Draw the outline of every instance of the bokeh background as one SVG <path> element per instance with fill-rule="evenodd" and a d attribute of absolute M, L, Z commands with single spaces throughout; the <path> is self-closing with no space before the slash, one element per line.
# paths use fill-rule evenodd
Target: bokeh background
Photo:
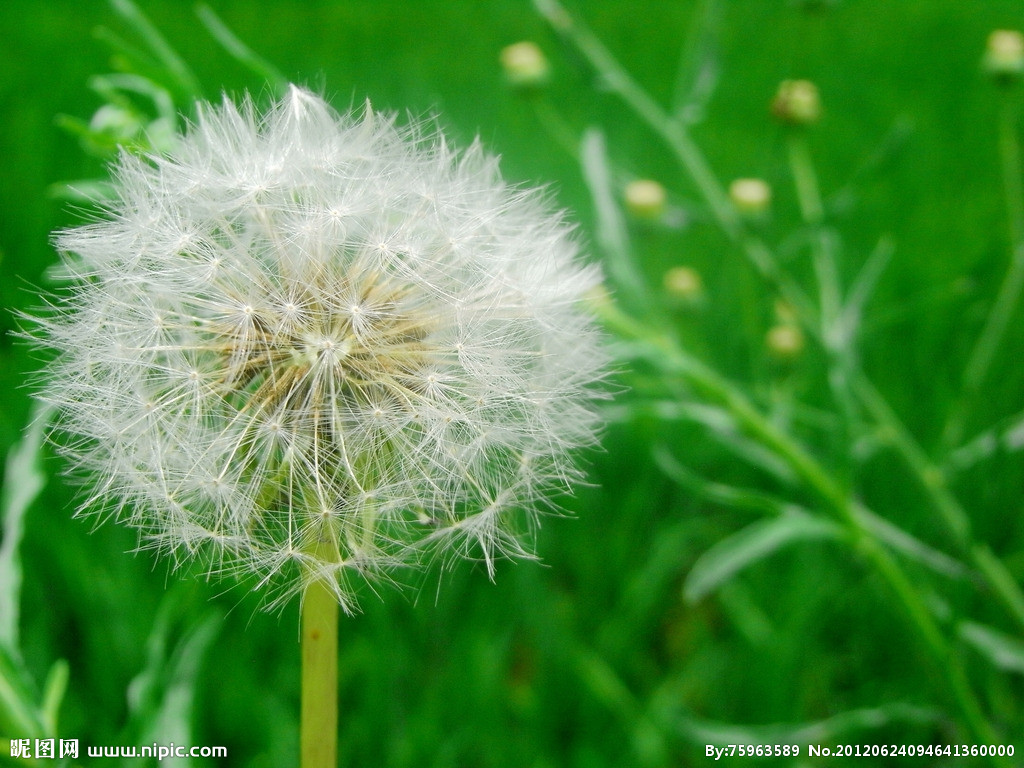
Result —
<path fill-rule="evenodd" d="M 963 738 L 917 641 L 876 577 L 838 543 L 808 542 L 756 563 L 698 602 L 683 599 L 684 579 L 703 553 L 753 520 L 752 513 L 708 500 L 672 481 L 651 456 L 658 444 L 705 479 L 771 490 L 776 486 L 691 422 L 668 421 L 637 406 L 660 382 L 623 362 L 603 452 L 590 454 L 592 485 L 561 501 L 572 516 L 546 519 L 537 545 L 543 563 L 502 563 L 494 584 L 472 563 L 427 573 L 410 591 L 365 592 L 362 615 L 343 620 L 340 635 L 341 761 L 350 766 L 596 767 L 703 765 L 705 743 L 824 743 L 955 743 Z M 1018 0 L 842 0 L 807 4 L 782 0 L 586 1 L 570 6 L 658 101 L 668 106 L 692 83 L 686 62 L 699 61 L 712 91 L 693 133 L 721 179 L 762 176 L 776 192 L 763 235 L 784 253 L 800 251 L 799 217 L 781 129 L 767 108 L 780 80 L 807 77 L 819 86 L 825 115 L 808 137 L 849 277 L 884 237 L 895 253 L 867 307 L 861 350 L 865 369 L 922 446 L 935 446 L 970 350 L 1005 270 L 1010 248 L 997 145 L 1001 94 L 979 65 L 989 31 L 1024 27 L 1024 10 Z M 652 134 L 523 0 L 329 2 L 211 0 L 209 5 L 236 34 L 289 78 L 323 92 L 339 109 L 370 99 L 377 109 L 438 118 L 449 137 L 463 146 L 479 135 L 512 181 L 546 185 L 593 245 L 598 223 L 575 149 L 548 130 L 552 109 L 571 138 L 594 125 L 603 128 L 617 183 L 652 177 L 666 186 L 673 215 L 658 223 L 631 223 L 632 253 L 655 294 L 669 268 L 684 265 L 701 274 L 704 292 L 698 306 L 665 305 L 672 327 L 691 351 L 767 403 L 785 401 L 817 413 L 829 391 L 813 349 L 782 364 L 765 347 L 774 296 L 711 221 L 695 190 Z M 0 672 L 39 699 L 52 664 L 63 658 L 70 673 L 56 734 L 88 744 L 190 743 L 228 746 L 227 766 L 289 766 L 297 753 L 298 663 L 297 606 L 269 616 L 246 590 L 176 573 L 135 548 L 133 532 L 71 519 L 76 496 L 55 458 L 44 459 L 47 486 L 25 515 L 21 551 L 20 665 L 7 660 Z M 29 418 L 34 354 L 13 337 L 17 312 L 37 306 L 55 255 L 48 234 L 89 214 L 59 194 L 68 181 L 103 177 L 104 160 L 62 126 L 61 114 L 87 121 L 103 103 L 88 80 L 120 66 L 105 38 L 115 35 L 143 48 L 130 25 L 106 2 L 5 0 L 0 15 L 0 455 L 12 450 Z M 997 731 L 1024 756 L 1021 636 L 980 590 L 939 580 L 945 612 L 993 625 L 1008 638 L 1002 667 L 962 642 L 952 641 Z M 1023 461 L 1018 444 L 957 475 L 953 488 L 970 512 L 978 538 L 990 542 L 1019 582 L 1024 570 Z M 268 93 L 267 85 L 218 46 L 186 2 L 140 0 L 139 6 L 194 71 L 206 96 Z M 894 471 L 892 454 L 868 451 L 858 470 L 861 490 L 907 531 L 946 550 L 919 491 Z M 1024 332 L 1018 311 L 996 359 L 968 434 L 1024 409 Z M 534 40 L 551 60 L 545 93 L 529 97 L 509 87 L 498 62 L 501 49 L 520 40 Z M 779 759 L 763 765 L 819 765 L 815 760 Z"/>

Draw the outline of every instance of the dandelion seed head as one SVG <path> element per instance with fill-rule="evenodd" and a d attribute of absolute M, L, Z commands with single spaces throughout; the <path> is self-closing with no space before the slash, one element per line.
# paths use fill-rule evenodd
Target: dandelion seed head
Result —
<path fill-rule="evenodd" d="M 113 170 L 118 194 L 105 219 L 57 235 L 71 287 L 66 302 L 38 322 L 37 339 L 58 352 L 46 375 L 42 396 L 58 407 L 60 444 L 97 486 L 86 507 L 139 527 L 145 543 L 183 562 L 198 558 L 216 573 L 254 574 L 278 601 L 289 598 L 315 579 L 328 580 L 346 611 L 355 609 L 353 576 L 394 578 L 397 569 L 423 562 L 425 555 L 476 558 L 492 573 L 498 555 L 526 556 L 537 514 L 581 476 L 573 452 L 594 442 L 599 425 L 593 402 L 606 365 L 598 331 L 581 300 L 601 279 L 597 269 L 582 264 L 573 232 L 538 194 L 507 185 L 478 143 L 459 153 L 431 127 L 404 128 L 367 106 L 360 114 L 339 114 L 311 92 L 295 88 L 263 114 L 248 100 L 201 106 L 198 119 L 168 154 L 145 159 L 124 155 Z"/>

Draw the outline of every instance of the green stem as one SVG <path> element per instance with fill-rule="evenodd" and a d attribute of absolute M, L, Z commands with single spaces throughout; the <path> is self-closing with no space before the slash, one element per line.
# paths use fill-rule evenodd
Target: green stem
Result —
<path fill-rule="evenodd" d="M 765 417 L 734 387 L 712 369 L 685 354 L 672 339 L 625 314 L 610 303 L 598 308 L 609 328 L 648 347 L 649 355 L 663 368 L 680 374 L 696 392 L 722 404 L 735 418 L 739 426 L 786 461 L 809 490 L 848 527 L 859 551 L 890 588 L 926 647 L 934 669 L 976 743 L 995 743 L 996 735 L 985 718 L 964 671 L 916 587 L 858 516 L 850 492 L 839 484 L 804 449 Z M 847 380 L 858 370 L 845 336 L 835 339 L 841 328 L 841 296 L 831 239 L 822 225 L 823 213 L 816 178 L 804 147 L 790 146 L 804 219 L 818 231 L 816 270 L 821 296 L 820 328 L 814 325 L 815 310 L 799 286 L 781 270 L 770 248 L 747 230 L 703 154 L 679 121 L 673 119 L 636 83 L 594 35 L 576 23 L 557 0 L 533 0 L 537 9 L 556 30 L 566 35 L 603 78 L 605 83 L 663 140 L 692 179 L 727 237 L 741 246 L 749 261 L 788 300 L 829 351 L 838 350 L 845 365 L 832 369 Z M 996 568 L 990 581 L 1014 584 L 997 559 L 986 549 L 974 547 L 970 550 L 987 566 Z M 946 508 L 947 523 L 959 517 Z M 956 502 L 951 494 L 939 500 Z M 854 391 L 845 383 L 847 396 Z"/>
<path fill-rule="evenodd" d="M 944 681 L 976 744 L 999 744 L 1000 739 L 984 715 L 972 689 L 959 659 L 953 652 L 918 592 L 906 574 L 886 550 L 872 537 L 865 535 L 860 541 L 862 552 L 898 598 L 928 649 L 938 677 Z M 994 765 L 1000 765 L 1004 762 L 991 755 L 989 761 Z"/>
<path fill-rule="evenodd" d="M 801 289 L 780 267 L 771 249 L 759 238 L 753 235 L 744 224 L 700 149 L 679 121 L 674 119 L 637 84 L 596 36 L 573 20 L 557 0 L 534 0 L 535 7 L 556 30 L 566 35 L 601 76 L 606 86 L 615 93 L 662 139 L 691 179 L 707 203 L 715 220 L 729 239 L 739 246 L 749 262 L 802 316 L 813 317 L 812 306 Z"/>
<path fill-rule="evenodd" d="M 971 524 L 969 516 L 947 487 L 944 474 L 930 459 L 903 424 L 882 395 L 862 373 L 853 381 L 859 398 L 876 423 L 884 429 L 883 437 L 891 444 L 902 457 L 930 499 L 934 508 L 958 547 L 964 548 L 971 540 Z"/>
<path fill-rule="evenodd" d="M 1008 611 L 1024 626 L 1024 592 L 986 545 L 970 543 L 968 515 L 946 487 L 940 470 L 932 464 L 902 425 L 883 398 L 865 378 L 851 352 L 841 316 L 841 300 L 831 238 L 821 224 L 824 213 L 817 181 L 804 141 L 793 141 L 790 150 L 801 208 L 805 221 L 817 229 L 816 270 L 821 293 L 820 327 L 813 324 L 816 312 L 801 289 L 780 269 L 770 248 L 745 228 L 699 148 L 679 122 L 674 120 L 635 82 L 594 35 L 574 21 L 556 0 L 534 0 L 536 6 L 555 28 L 567 35 L 609 85 L 665 142 L 691 176 L 726 235 L 741 246 L 749 261 L 776 287 L 834 358 L 830 367 L 830 383 L 850 425 L 855 414 L 855 399 L 865 400 L 879 422 L 892 429 L 897 447 L 928 493 L 939 514 Z M 1020 245 L 979 345 L 982 351 L 976 355 L 988 365 L 1024 287 L 1024 198 L 1019 175 L 1019 152 L 1012 112 L 1006 109 L 1001 136 L 1007 193 L 1011 211 L 1015 239 Z M 985 370 L 973 375 L 983 380 Z M 854 380 L 865 386 L 851 385 Z"/>
<path fill-rule="evenodd" d="M 973 541 L 969 516 L 947 486 L 943 472 L 928 457 L 883 397 L 855 363 L 848 339 L 841 332 L 841 307 L 837 273 L 831 240 L 823 227 L 824 210 L 812 161 L 803 134 L 792 134 L 789 142 L 790 162 L 803 219 L 815 232 L 815 269 L 821 295 L 821 338 L 831 359 L 830 383 L 849 424 L 854 412 L 854 392 L 878 424 L 884 427 L 889 438 L 925 491 L 957 547 L 980 572 L 991 590 L 1017 622 L 1024 628 L 1024 595 L 1013 577 L 988 546 Z M 1012 309 L 999 308 L 1010 301 L 1009 290 L 1015 291 L 1011 301 L 1014 307 L 1024 279 L 1024 258 L 1020 258 L 1021 274 L 1013 275 L 1013 266 L 1004 286 L 968 371 L 969 395 L 979 387 L 996 346 L 1003 331 Z M 1024 201 L 1019 172 L 1009 170 L 1019 168 L 1019 152 L 1011 115 L 1004 114 L 1002 138 L 1006 175 L 1007 197 L 1011 202 L 1011 234 L 1023 245 L 1017 251 L 1024 257 Z"/>
<path fill-rule="evenodd" d="M 803 222 L 811 229 L 814 238 L 813 259 L 821 306 L 822 338 L 830 346 L 843 340 L 832 340 L 841 311 L 841 299 L 838 272 L 832 238 L 824 225 L 824 207 L 817 177 L 804 131 L 791 131 L 788 140 L 789 160 Z"/>
<path fill-rule="evenodd" d="M 805 135 L 802 130 L 792 130 L 788 138 L 789 161 L 803 222 L 812 232 L 812 260 L 818 289 L 820 328 L 818 333 L 828 359 L 829 381 L 833 396 L 843 415 L 835 439 L 836 453 L 843 455 L 843 466 L 848 468 L 850 464 L 849 448 L 857 410 L 855 398 L 850 387 L 851 374 L 855 366 L 854 341 L 844 321 L 839 275 L 832 233 L 825 226 L 825 211 L 817 176 Z"/>
<path fill-rule="evenodd" d="M 301 658 L 301 723 L 300 728 L 301 768 L 337 768 L 338 685 L 337 680 L 338 602 L 334 593 L 322 579 L 315 579 L 307 587 L 302 599 Z"/>
<path fill-rule="evenodd" d="M 861 374 L 854 378 L 854 386 L 860 399 L 876 422 L 885 428 L 888 440 L 901 456 L 917 479 L 952 538 L 953 543 L 980 573 L 992 592 L 1020 627 L 1024 629 L 1024 593 L 1017 581 L 987 544 L 973 541 L 970 516 L 947 486 L 945 476 L 941 469 L 933 463 L 899 419 L 885 400 L 866 377 Z"/>
<path fill-rule="evenodd" d="M 200 20 L 211 34 L 231 56 L 267 82 L 277 96 L 285 96 L 290 81 L 275 66 L 260 56 L 234 34 L 210 6 L 203 3 L 196 6 L 196 13 Z"/>
<path fill-rule="evenodd" d="M 150 48 L 173 78 L 176 86 L 182 94 L 193 100 L 197 99 L 202 95 L 202 90 L 194 74 L 182 58 L 170 45 L 152 22 L 139 8 L 133 0 L 112 0 L 111 4 L 116 12 L 130 24 Z"/>
<path fill-rule="evenodd" d="M 953 704 L 960 713 L 962 722 L 976 743 L 999 743 L 996 735 L 984 716 L 959 659 L 952 651 L 941 630 L 912 581 L 863 523 L 849 494 L 833 480 L 821 465 L 786 433 L 780 430 L 766 417 L 733 385 L 710 368 L 681 350 L 672 339 L 656 332 L 623 313 L 610 303 L 598 308 L 607 325 L 621 336 L 649 345 L 651 355 L 663 368 L 679 373 L 695 391 L 726 408 L 743 431 L 755 438 L 782 458 L 822 504 L 846 526 L 857 549 L 894 595 L 926 648 L 936 676 L 943 681 Z"/>
<path fill-rule="evenodd" d="M 539 97 L 529 99 L 535 114 L 541 124 L 548 133 L 563 150 L 574 159 L 578 159 L 579 151 L 579 139 L 575 132 L 556 107 L 546 98 Z"/>
<path fill-rule="evenodd" d="M 971 410 L 986 379 L 993 360 L 1017 307 L 1024 289 L 1024 184 L 1021 177 L 1021 151 L 1017 133 L 1015 106 L 1005 96 L 999 123 L 999 147 L 1008 217 L 1011 248 L 1010 263 L 982 331 L 973 348 L 964 372 L 961 398 L 946 425 L 942 441 L 947 449 L 955 448 L 961 441 Z"/>
<path fill-rule="evenodd" d="M 897 563 L 866 528 L 855 513 L 849 495 L 831 479 L 824 469 L 785 433 L 779 430 L 730 385 L 707 370 L 695 369 L 688 363 L 689 377 L 728 409 L 746 431 L 756 437 L 782 457 L 821 501 L 825 502 L 849 530 L 857 548 L 894 594 L 928 651 L 936 674 L 943 680 L 966 726 L 978 743 L 997 743 L 995 734 L 985 718 L 959 661 L 952 652 L 941 631 L 913 584 Z"/>

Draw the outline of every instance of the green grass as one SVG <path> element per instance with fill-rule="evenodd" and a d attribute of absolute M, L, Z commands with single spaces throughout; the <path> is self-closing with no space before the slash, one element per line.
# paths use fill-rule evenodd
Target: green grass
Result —
<path fill-rule="evenodd" d="M 416 591 L 364 595 L 363 612 L 340 628 L 340 759 L 343 766 L 589 767 L 703 765 L 711 743 L 886 744 L 970 744 L 977 741 L 909 601 L 897 598 L 892 561 L 964 678 L 987 726 L 1024 761 L 1024 632 L 938 517 L 936 499 L 891 443 L 893 423 L 861 396 L 848 419 L 829 384 L 830 358 L 812 338 L 798 359 L 780 364 L 764 347 L 776 293 L 716 223 L 706 200 L 663 143 L 601 81 L 576 47 L 552 32 L 528 2 L 219 2 L 209 3 L 236 34 L 288 77 L 320 89 L 341 108 L 369 97 L 378 109 L 434 115 L 461 145 L 479 134 L 512 180 L 544 184 L 572 212 L 596 259 L 610 257 L 578 158 L 546 130 L 543 115 L 553 108 L 574 141 L 600 126 L 616 190 L 635 176 L 658 179 L 667 189 L 677 223 L 628 222 L 629 264 L 641 275 L 648 302 L 632 308 L 622 287 L 612 289 L 642 325 L 609 322 L 627 336 L 604 451 L 590 456 L 593 485 L 562 501 L 574 516 L 546 519 L 537 546 L 544 563 L 501 564 L 494 585 L 471 564 L 425 575 Z M 970 355 L 999 289 L 1012 248 L 997 145 L 1001 98 L 1019 107 L 1020 93 L 1001 94 L 983 75 L 979 62 L 990 30 L 1024 26 L 1016 0 L 843 0 L 814 15 L 782 0 L 629 3 L 603 0 L 576 4 L 580 18 L 662 106 L 674 102 L 681 51 L 707 49 L 718 83 L 692 136 L 721 181 L 758 175 L 774 188 L 772 215 L 759 232 L 789 274 L 813 296 L 808 243 L 787 158 L 787 132 L 768 115 L 768 103 L 783 78 L 812 78 L 820 88 L 826 112 L 807 137 L 838 247 L 839 281 L 848 288 L 881 240 L 892 244 L 892 257 L 866 305 L 855 360 L 971 519 L 973 541 L 988 543 L 1018 588 L 1024 579 L 1022 311 L 1017 309 L 965 425 L 965 440 L 999 424 L 1017 432 L 971 467 L 954 472 L 941 439 Z M 293 765 L 298 749 L 298 610 L 267 616 L 246 589 L 172 573 L 148 554 L 131 555 L 133 532 L 71 519 L 76 497 L 57 459 L 45 459 L 48 485 L 24 516 L 19 659 L 0 666 L 0 674 L 37 704 L 52 664 L 65 658 L 70 674 L 55 734 L 87 744 L 226 744 L 231 766 Z M 55 256 L 47 241 L 52 230 L 79 222 L 86 213 L 50 193 L 66 181 L 101 177 L 104 163 L 57 126 L 58 114 L 88 120 L 102 103 L 87 81 L 119 66 L 92 30 L 102 25 L 140 48 L 143 42 L 106 3 L 7 1 L 0 10 L 6 40 L 0 55 L 0 300 L 1 454 L 10 454 L 30 416 L 26 379 L 39 363 L 12 335 L 17 311 L 35 306 Z M 139 5 L 193 70 L 205 95 L 268 92 L 262 81 L 218 47 L 185 3 L 162 0 Z M 506 88 L 498 64 L 499 49 L 520 39 L 535 39 L 552 60 L 552 80 L 539 105 Z M 957 563 L 965 575 L 941 575 L 842 518 L 850 497 Z M 767 525 L 778 499 L 805 508 L 818 532 L 796 539 L 799 523 L 774 529 L 789 542 L 758 558 L 731 536 L 753 524 Z M 701 273 L 705 297 L 696 309 L 672 304 L 661 290 L 662 274 L 678 264 Z M 787 460 L 786 446 L 799 448 L 841 493 L 834 502 Z M 30 735 L 12 724 L 0 696 L 0 737 Z M 981 759 L 912 758 L 922 765 L 983 765 Z M 703 571 L 707 594 L 690 601 L 682 594 Z M 818 760 L 764 759 L 760 765 L 819 765 Z M 750 488 L 757 511 L 725 491 Z M 740 417 L 748 404 L 769 432 Z M 767 469 L 743 457 L 768 454 Z M 718 373 L 710 380 L 694 358 Z"/>

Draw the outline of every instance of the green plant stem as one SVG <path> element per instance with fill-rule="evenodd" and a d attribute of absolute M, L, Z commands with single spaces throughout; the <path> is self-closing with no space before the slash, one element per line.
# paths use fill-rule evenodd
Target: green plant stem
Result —
<path fill-rule="evenodd" d="M 301 768 L 336 768 L 337 760 L 338 687 L 337 680 L 338 602 L 334 592 L 319 578 L 307 585 L 302 601 L 301 632 L 301 722 L 300 726 Z"/>
<path fill-rule="evenodd" d="M 814 316 L 813 307 L 801 289 L 780 267 L 771 249 L 748 230 L 700 149 L 680 122 L 674 119 L 635 82 L 597 37 L 584 27 L 576 23 L 557 0 L 534 0 L 535 7 L 557 31 L 566 35 L 601 76 L 606 86 L 620 97 L 666 144 L 706 201 L 715 220 L 729 239 L 738 245 L 748 260 L 763 278 L 773 285 L 780 295 L 804 316 Z"/>
<path fill-rule="evenodd" d="M 674 340 L 620 312 L 610 303 L 601 311 L 607 324 L 623 337 L 648 346 L 648 352 L 663 369 L 679 373 L 695 391 L 725 406 L 742 428 L 782 458 L 820 501 L 846 524 L 859 551 L 890 588 L 928 650 L 933 666 L 976 743 L 995 743 L 995 733 L 983 715 L 963 669 L 912 581 L 863 523 L 856 512 L 852 498 L 803 448 L 761 414 L 737 389 L 711 369 L 683 353 Z M 747 230 L 699 148 L 679 121 L 673 119 L 636 83 L 595 36 L 574 21 L 558 0 L 533 0 L 537 9 L 557 31 L 565 35 L 602 76 L 606 86 L 620 97 L 662 139 L 692 179 L 726 236 L 739 245 L 759 273 L 774 285 L 828 348 L 835 347 L 844 352 L 846 363 L 836 374 L 847 379 L 858 370 L 850 358 L 848 338 L 834 339 L 841 330 L 841 299 L 831 239 L 822 226 L 823 214 L 817 181 L 804 149 L 795 147 L 795 177 L 805 220 L 816 228 L 818 236 L 816 270 L 821 296 L 820 326 L 815 326 L 815 309 L 797 284 L 781 270 L 772 252 L 762 241 Z M 944 513 L 952 520 L 957 516 L 947 508 Z M 994 580 L 1008 583 L 1013 586 L 1012 578 Z M 1000 563 L 993 556 L 987 566 Z"/>
<path fill-rule="evenodd" d="M 725 234 L 740 246 L 750 262 L 795 309 L 813 335 L 819 338 L 827 350 L 837 349 L 843 353 L 830 370 L 830 382 L 848 419 L 852 419 L 855 408 L 849 393 L 853 392 L 898 439 L 893 442 L 930 496 L 934 506 L 992 589 L 1016 620 L 1024 627 L 1024 592 L 986 545 L 969 542 L 968 516 L 941 480 L 941 471 L 933 465 L 901 424 L 890 407 L 860 371 L 849 350 L 849 341 L 841 315 L 836 270 L 828 263 L 832 243 L 828 233 L 819 226 L 823 218 L 820 192 L 806 149 L 796 148 L 794 175 L 805 221 L 819 229 L 818 247 L 826 254 L 818 257 L 817 277 L 822 288 L 821 318 L 816 325 L 817 311 L 800 288 L 780 269 L 769 246 L 746 230 L 702 152 L 680 123 L 671 117 L 635 82 L 594 35 L 573 20 L 557 0 L 534 0 L 535 6 L 554 28 L 567 36 L 605 80 L 606 85 L 663 139 L 693 180 Z M 1023 212 L 1019 221 L 1021 245 L 1015 252 L 1014 265 L 997 302 L 1000 311 L 996 312 L 1000 338 L 1024 283 L 1024 201 L 1010 207 Z M 1008 168 L 1019 169 L 1019 152 L 1014 132 L 1004 128 L 1004 154 L 1009 198 L 1024 200 L 1018 177 L 1010 175 Z M 1010 116 L 1003 121 L 1012 127 Z M 987 333 L 998 342 L 993 330 Z"/>
<path fill-rule="evenodd" d="M 854 410 L 854 392 L 877 423 L 883 426 L 891 442 L 924 489 L 958 549 L 980 572 L 992 591 L 1017 622 L 1024 628 L 1024 595 L 1014 579 L 988 546 L 973 540 L 969 516 L 947 486 L 943 472 L 933 463 L 899 419 L 887 402 L 857 365 L 850 345 L 853 341 L 841 330 L 842 310 L 836 265 L 831 239 L 823 227 L 824 209 L 816 176 L 804 134 L 792 133 L 789 140 L 790 162 L 804 223 L 815 230 L 815 268 L 821 296 L 821 336 L 831 361 L 830 380 L 837 400 L 851 426 Z M 1018 201 L 1019 216 L 1012 216 L 1014 233 L 1024 239 L 1024 199 L 1018 174 L 1013 174 L 1014 180 L 1007 179 L 1007 196 Z M 1016 139 L 1013 131 L 1008 131 L 1006 158 L 1015 168 L 1019 163 Z M 1008 117 L 1003 123 L 1013 126 Z"/>
<path fill-rule="evenodd" d="M 802 129 L 792 129 L 788 137 L 789 168 L 793 177 L 802 218 L 812 235 L 812 260 L 818 289 L 820 326 L 818 334 L 828 359 L 829 374 L 828 379 L 834 397 L 843 415 L 835 442 L 837 453 L 843 453 L 843 466 L 850 466 L 849 448 L 856 415 L 856 401 L 850 387 L 850 379 L 855 365 L 854 340 L 845 322 L 838 268 L 833 235 L 825 225 L 825 210 L 818 180 L 805 133 Z"/>
<path fill-rule="evenodd" d="M 819 502 L 846 526 L 856 549 L 886 584 L 898 601 L 926 649 L 936 677 L 944 682 L 945 689 L 960 714 L 962 723 L 977 743 L 999 743 L 995 733 L 985 718 L 958 658 L 953 652 L 914 584 L 884 547 L 864 525 L 849 494 L 832 479 L 822 466 L 788 435 L 779 429 L 754 406 L 738 389 L 707 366 L 683 352 L 673 340 L 626 315 L 609 302 L 598 309 L 607 325 L 621 336 L 646 346 L 648 354 L 662 367 L 683 377 L 689 386 L 703 396 L 722 405 L 733 417 L 740 428 L 769 448 L 787 463 Z M 1001 763 L 993 757 L 993 764 Z"/>
<path fill-rule="evenodd" d="M 240 63 L 264 79 L 279 97 L 287 93 L 288 80 L 275 66 L 257 54 L 237 37 L 209 5 L 202 3 L 196 7 L 196 13 L 200 20 L 228 53 Z"/>
<path fill-rule="evenodd" d="M 170 45 L 154 25 L 133 0 L 109 0 L 115 11 L 131 25 L 139 36 L 148 43 L 151 50 L 172 77 L 181 94 L 193 100 L 201 96 L 202 90 L 194 74 L 182 58 Z"/>
<path fill-rule="evenodd" d="M 797 193 L 797 198 L 803 221 L 810 228 L 813 238 L 813 249 L 812 254 L 820 301 L 821 335 L 827 346 L 831 348 L 843 344 L 845 339 L 835 337 L 841 310 L 841 296 L 835 250 L 832 236 L 825 226 L 824 206 L 816 173 L 805 134 L 802 130 L 792 130 L 788 138 L 789 163 Z"/>
<path fill-rule="evenodd" d="M 933 506 L 946 529 L 952 536 L 955 544 L 962 547 L 971 541 L 971 522 L 967 513 L 947 487 L 943 473 L 928 457 L 882 395 L 862 373 L 853 380 L 859 398 L 876 423 L 883 429 L 882 437 L 894 447 L 904 460 L 930 499 Z"/>
<path fill-rule="evenodd" d="M 975 541 L 971 532 L 971 520 L 967 512 L 949 489 L 944 473 L 931 460 L 893 411 L 891 407 L 874 386 L 863 374 L 858 374 L 853 383 L 859 398 L 874 420 L 885 429 L 885 436 L 903 459 L 927 495 L 956 547 L 979 572 L 992 592 L 1021 628 L 1024 629 L 1024 595 L 1017 581 L 987 544 Z"/>
<path fill-rule="evenodd" d="M 1021 176 L 1021 150 L 1017 132 L 1016 108 L 1009 95 L 1004 94 L 999 123 L 999 150 L 1008 218 L 1011 249 L 1010 263 L 981 333 L 974 345 L 963 375 L 961 398 L 947 422 L 943 437 L 943 444 L 948 451 L 959 445 L 972 409 L 989 372 L 993 360 L 1011 320 L 1017 309 L 1024 287 L 1024 183 Z"/>

